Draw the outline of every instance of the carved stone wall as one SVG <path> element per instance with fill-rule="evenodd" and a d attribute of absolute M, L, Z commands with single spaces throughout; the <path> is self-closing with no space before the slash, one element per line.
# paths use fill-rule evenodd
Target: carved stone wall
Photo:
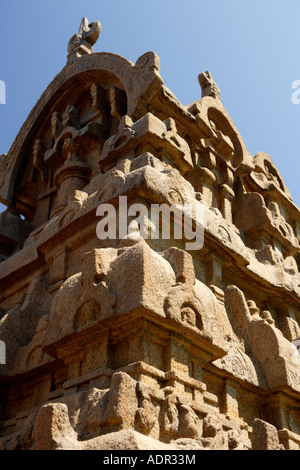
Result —
<path fill-rule="evenodd" d="M 159 73 L 159 58 L 152 52 L 146 53 L 134 64 L 112 53 L 91 53 L 102 28 L 99 22 L 90 23 L 84 18 L 78 34 L 70 39 L 67 65 L 48 87 L 26 120 L 8 154 L 0 156 L 0 199 L 8 209 L 0 215 L 0 339 L 5 345 L 6 362 L 0 364 L 0 449 L 243 449 L 300 449 L 300 358 L 298 348 L 300 341 L 300 299 L 299 252 L 300 214 L 270 156 L 263 152 L 251 157 L 234 123 L 222 105 L 220 91 L 209 72 L 198 75 L 203 97 L 184 107 L 165 85 Z M 138 230 L 124 237 L 100 239 L 97 235 L 97 208 L 102 204 L 111 204 L 120 216 L 120 198 L 125 196 L 130 209 L 135 203 L 175 205 L 198 204 L 204 215 L 204 243 L 201 249 L 187 250 L 184 238 L 142 237 Z"/>

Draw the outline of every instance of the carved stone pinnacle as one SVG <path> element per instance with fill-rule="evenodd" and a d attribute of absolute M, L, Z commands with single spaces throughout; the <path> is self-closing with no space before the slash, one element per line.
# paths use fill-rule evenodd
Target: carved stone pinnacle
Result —
<path fill-rule="evenodd" d="M 198 76 L 198 80 L 201 87 L 202 93 L 202 97 L 209 96 L 220 99 L 220 91 L 217 85 L 213 79 L 211 73 L 208 71 L 204 71 L 206 72 L 201 72 Z"/>
<path fill-rule="evenodd" d="M 82 56 L 86 54 L 91 54 L 93 51 L 93 46 L 97 41 L 100 35 L 101 29 L 101 23 L 97 20 L 89 24 L 88 18 L 84 17 L 81 22 L 78 33 L 73 35 L 69 41 L 68 46 L 68 51 L 69 53 L 68 58 L 68 62 L 73 62 L 73 60 Z"/>

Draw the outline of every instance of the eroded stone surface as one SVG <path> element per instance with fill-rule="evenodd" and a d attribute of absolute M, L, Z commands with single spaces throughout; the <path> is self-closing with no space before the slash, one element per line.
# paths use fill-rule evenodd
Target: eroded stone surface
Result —
<path fill-rule="evenodd" d="M 219 89 L 208 71 L 198 75 L 203 97 L 184 107 L 164 84 L 159 72 L 159 59 L 154 52 L 145 53 L 134 64 L 119 56 L 108 53 L 91 53 L 102 28 L 98 21 L 90 23 L 84 17 L 78 33 L 70 39 L 67 65 L 48 87 L 28 117 L 8 154 L 0 156 L 0 199 L 8 208 L 0 217 L 0 340 L 5 342 L 6 361 L 0 360 L 0 450 L 4 449 L 201 450 L 300 449 L 300 363 L 297 345 L 300 337 L 299 212 L 270 156 L 262 151 L 253 157 L 248 152 L 241 136 L 222 104 Z M 96 211 L 100 204 L 112 204 L 118 217 L 124 212 L 124 196 L 129 210 L 136 204 L 184 207 L 191 204 L 203 211 L 204 245 L 196 250 L 186 248 L 187 238 L 153 236 L 149 210 L 143 221 L 149 236 L 145 238 L 135 218 L 130 216 L 130 233 L 111 239 L 98 239 L 97 228 L 100 218 Z"/>

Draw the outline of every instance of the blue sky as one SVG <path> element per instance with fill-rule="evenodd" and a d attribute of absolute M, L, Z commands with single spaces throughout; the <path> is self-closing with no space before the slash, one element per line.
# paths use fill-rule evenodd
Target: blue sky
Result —
<path fill-rule="evenodd" d="M 299 159 L 300 137 L 300 106 L 292 103 L 292 83 L 300 78 L 300 0 L 294 0 L 176 0 L 85 0 L 0 0 L 0 14 L 2 26 L 2 40 L 0 58 L 0 79 L 6 82 L 6 105 L 0 104 L 0 153 L 7 153 L 22 124 L 44 90 L 66 63 L 68 40 L 78 29 L 81 20 L 84 15 L 91 21 L 98 19 L 102 25 L 101 35 L 94 52 L 108 51 L 121 55 L 134 62 L 145 52 L 152 50 L 159 55 L 161 62 L 161 74 L 165 83 L 183 104 L 189 104 L 202 96 L 197 77 L 202 70 L 210 70 L 220 89 L 223 103 L 241 133 L 249 152 L 253 155 L 262 150 L 270 154 L 292 195 L 295 204 L 300 205 Z"/>

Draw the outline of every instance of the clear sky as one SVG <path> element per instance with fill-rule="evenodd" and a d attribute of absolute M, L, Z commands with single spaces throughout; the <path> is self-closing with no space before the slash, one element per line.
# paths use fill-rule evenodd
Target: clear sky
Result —
<path fill-rule="evenodd" d="M 197 78 L 200 71 L 210 70 L 220 89 L 223 103 L 241 133 L 249 152 L 253 155 L 262 150 L 270 154 L 292 195 L 294 202 L 300 207 L 300 162 L 299 158 L 300 138 L 300 105 L 292 104 L 292 83 L 300 78 L 300 0 L 172 0 L 0 0 L 1 36 L 0 77 L 6 84 L 6 105 L 0 104 L 0 153 L 7 153 L 21 126 L 43 91 L 66 63 L 68 39 L 78 30 L 81 19 L 85 16 L 91 21 L 98 19 L 102 25 L 101 35 L 95 47 L 95 52 L 108 51 L 121 55 L 134 62 L 145 52 L 152 50 L 159 55 L 161 62 L 161 74 L 167 87 L 171 89 L 182 104 L 186 105 L 202 97 Z"/>

